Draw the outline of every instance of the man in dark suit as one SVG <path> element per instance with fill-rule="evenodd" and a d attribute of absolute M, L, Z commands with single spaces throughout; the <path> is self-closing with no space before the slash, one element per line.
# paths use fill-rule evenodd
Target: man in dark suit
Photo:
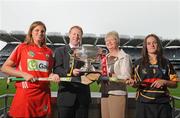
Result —
<path fill-rule="evenodd" d="M 57 97 L 58 113 L 58 117 L 61 118 L 87 118 L 88 116 L 88 112 L 89 104 L 91 100 L 90 94 L 90 90 L 89 85 L 84 85 L 79 83 L 61 82 L 59 84 L 58 96 Z M 55 58 L 54 73 L 58 74 L 60 77 L 67 76 L 80 78 L 81 74 L 80 72 L 80 68 L 84 65 L 84 62 L 80 61 L 74 59 L 73 54 L 73 48 L 77 48 L 80 46 L 82 39 L 83 31 L 81 27 L 77 26 L 74 26 L 70 28 L 69 33 L 69 45 L 67 45 L 63 47 L 56 48 L 55 53 Z"/>

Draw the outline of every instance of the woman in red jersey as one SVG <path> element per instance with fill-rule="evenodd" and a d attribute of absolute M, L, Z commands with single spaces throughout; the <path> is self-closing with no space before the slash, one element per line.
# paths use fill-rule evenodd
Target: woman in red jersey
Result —
<path fill-rule="evenodd" d="M 16 93 L 13 100 L 12 105 L 11 104 L 9 115 L 14 118 L 17 117 L 26 118 L 30 118 L 37 117 L 39 118 L 50 117 L 51 113 L 51 107 L 50 98 L 51 100 L 50 91 L 50 83 L 47 81 L 31 81 L 35 78 L 51 78 L 54 82 L 59 82 L 59 76 L 55 74 L 51 73 L 52 68 L 53 64 L 52 50 L 47 47 L 46 44 L 45 36 L 46 28 L 45 24 L 40 21 L 37 21 L 32 23 L 30 27 L 24 43 L 19 44 L 14 50 L 10 56 L 3 65 L 2 67 L 2 71 L 12 76 L 21 77 L 25 78 L 26 81 L 22 81 L 16 82 L 15 86 L 16 88 Z"/>

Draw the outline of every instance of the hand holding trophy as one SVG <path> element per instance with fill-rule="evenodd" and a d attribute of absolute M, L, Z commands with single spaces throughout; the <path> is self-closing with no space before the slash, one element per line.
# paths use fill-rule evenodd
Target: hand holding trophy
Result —
<path fill-rule="evenodd" d="M 92 64 L 93 63 L 97 62 L 98 60 L 100 63 L 99 52 L 100 48 L 99 48 L 96 46 L 82 46 L 78 48 L 76 48 L 75 53 L 75 59 L 82 61 L 85 63 L 83 67 L 80 68 L 80 71 L 83 73 L 96 73 L 98 72 Z"/>
<path fill-rule="evenodd" d="M 75 51 L 75 59 L 82 61 L 85 63 L 83 67 L 80 68 L 80 73 L 82 73 L 85 75 L 81 76 L 81 80 L 83 84 L 89 84 L 93 82 L 94 81 L 98 80 L 101 75 L 101 71 L 95 68 L 92 63 L 100 63 L 100 56 L 99 56 L 101 53 L 102 49 L 97 47 L 98 46 L 82 46 L 78 48 Z"/>

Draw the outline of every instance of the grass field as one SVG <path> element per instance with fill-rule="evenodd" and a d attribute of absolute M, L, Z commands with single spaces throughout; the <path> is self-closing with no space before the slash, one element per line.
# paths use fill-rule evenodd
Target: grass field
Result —
<path fill-rule="evenodd" d="M 10 93 L 15 93 L 14 83 L 12 82 L 11 84 L 10 82 L 9 89 L 6 89 L 6 87 L 7 85 L 5 80 L 0 80 L 0 95 Z M 171 95 L 180 97 L 180 82 L 178 86 L 176 89 L 170 89 L 170 91 Z M 96 84 L 96 82 L 90 85 L 92 93 L 93 92 L 98 92 L 100 87 L 100 86 Z M 59 86 L 55 83 L 51 83 L 51 90 L 53 91 L 57 91 L 58 87 Z M 128 92 L 134 92 L 137 90 L 133 88 L 131 88 L 133 87 L 128 87 Z M 176 107 L 180 108 L 180 101 L 176 101 Z M 1 101 L 0 99 L 0 109 L 3 103 L 2 99 Z"/>

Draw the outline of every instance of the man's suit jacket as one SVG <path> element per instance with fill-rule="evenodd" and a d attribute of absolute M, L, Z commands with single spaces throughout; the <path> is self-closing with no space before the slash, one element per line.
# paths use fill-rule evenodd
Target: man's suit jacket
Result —
<path fill-rule="evenodd" d="M 88 85 L 84 85 L 79 83 L 61 82 L 60 81 L 59 87 L 57 101 L 58 105 L 63 106 L 70 106 L 74 105 L 76 100 L 78 100 L 80 104 L 85 105 L 89 105 L 90 101 L 90 89 Z M 61 77 L 66 76 L 70 69 L 70 54 L 73 52 L 69 45 L 67 45 L 63 47 L 56 48 L 54 56 L 55 60 L 54 69 L 53 68 L 54 73 L 58 74 Z M 74 64 L 74 68 L 79 68 L 83 66 L 84 64 L 84 62 L 75 60 Z"/>

